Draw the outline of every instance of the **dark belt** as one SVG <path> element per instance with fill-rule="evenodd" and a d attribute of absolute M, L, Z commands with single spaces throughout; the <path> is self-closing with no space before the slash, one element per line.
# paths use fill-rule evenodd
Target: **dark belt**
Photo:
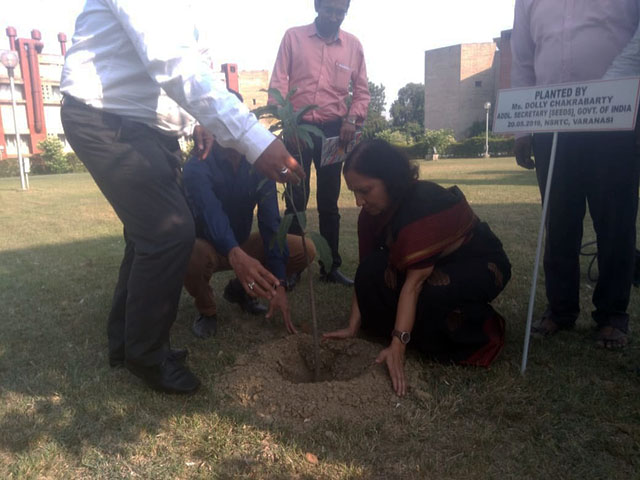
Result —
<path fill-rule="evenodd" d="M 315 126 L 321 129 L 334 127 L 338 126 L 339 128 L 342 124 L 342 117 L 337 119 L 324 122 L 314 122 L 304 121 L 301 123 L 306 124 L 307 124 Z"/>
<path fill-rule="evenodd" d="M 142 132 L 151 134 L 160 141 L 167 147 L 173 149 L 180 148 L 177 143 L 178 137 L 165 133 L 146 124 L 123 116 L 93 107 L 68 94 L 63 94 L 61 104 L 71 108 L 83 108 L 96 111 L 112 119 L 110 123 L 119 125 L 120 129 L 130 132 Z"/>

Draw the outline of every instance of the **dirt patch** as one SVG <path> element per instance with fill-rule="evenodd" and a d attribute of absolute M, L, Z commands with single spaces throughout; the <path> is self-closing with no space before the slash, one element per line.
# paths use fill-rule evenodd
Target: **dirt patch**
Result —
<path fill-rule="evenodd" d="M 244 355 L 219 379 L 221 390 L 230 393 L 233 402 L 252 409 L 267 422 L 280 421 L 296 424 L 343 418 L 387 418 L 390 413 L 413 403 L 411 394 L 401 400 L 393 393 L 385 366 L 376 364 L 374 360 L 383 346 L 360 339 L 322 342 L 320 357 L 320 382 L 314 382 L 314 359 L 311 335 L 299 334 L 261 345 L 256 352 Z M 409 361 L 406 369 L 410 384 L 416 384 L 415 370 Z"/>

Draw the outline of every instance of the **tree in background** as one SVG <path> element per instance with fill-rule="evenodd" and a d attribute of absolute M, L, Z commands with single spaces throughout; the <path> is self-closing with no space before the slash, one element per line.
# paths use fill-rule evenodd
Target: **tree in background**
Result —
<path fill-rule="evenodd" d="M 368 85 L 371 98 L 368 113 L 363 128 L 363 136 L 367 139 L 374 138 L 377 133 L 387 128 L 388 128 L 388 120 L 384 117 L 386 98 L 384 84 L 377 85 L 370 81 L 369 80 Z"/>
<path fill-rule="evenodd" d="M 411 144 L 421 142 L 424 138 L 425 134 L 425 130 L 423 126 L 416 122 L 408 122 L 400 129 L 405 136 L 407 144 Z"/>
<path fill-rule="evenodd" d="M 467 129 L 465 137 L 469 138 L 477 136 L 484 136 L 486 127 L 486 120 L 478 120 L 473 122 L 471 126 Z M 492 129 L 492 125 L 493 119 L 490 114 L 489 121 L 489 136 L 494 136 Z"/>
<path fill-rule="evenodd" d="M 369 108 L 368 112 L 369 116 L 374 115 L 382 116 L 386 110 L 385 106 L 386 100 L 385 87 L 383 84 L 377 85 L 370 81 L 369 80 L 368 85 L 371 100 L 370 98 Z"/>
<path fill-rule="evenodd" d="M 409 83 L 398 91 L 398 97 L 391 106 L 390 111 L 393 126 L 401 128 L 410 123 L 417 123 L 424 129 L 424 106 L 425 100 L 424 85 L 416 83 Z"/>

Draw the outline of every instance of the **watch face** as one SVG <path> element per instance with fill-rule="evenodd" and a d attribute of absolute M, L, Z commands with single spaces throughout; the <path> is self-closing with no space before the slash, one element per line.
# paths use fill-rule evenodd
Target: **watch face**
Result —
<path fill-rule="evenodd" d="M 411 336 L 410 337 L 410 332 L 405 331 L 393 330 L 392 335 L 396 336 L 403 344 L 408 344 L 410 340 Z"/>

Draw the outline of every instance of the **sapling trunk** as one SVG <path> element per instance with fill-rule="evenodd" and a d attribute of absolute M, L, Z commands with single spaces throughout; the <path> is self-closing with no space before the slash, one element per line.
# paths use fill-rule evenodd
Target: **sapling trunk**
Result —
<path fill-rule="evenodd" d="M 294 141 L 298 152 L 298 158 L 302 164 L 302 154 L 300 142 L 304 141 L 309 147 L 313 145 L 312 134 L 324 139 L 324 133 L 316 127 L 311 125 L 301 125 L 302 117 L 312 110 L 318 108 L 317 105 L 308 105 L 295 112 L 291 100 L 297 89 L 293 87 L 284 98 L 278 89 L 272 88 L 268 90 L 269 96 L 276 101 L 253 111 L 258 118 L 265 116 L 279 121 L 270 127 L 271 132 L 280 130 L 278 137 L 284 141 L 289 140 Z M 314 373 L 314 381 L 319 381 L 320 375 L 320 368 L 319 337 L 312 275 L 310 271 L 311 267 L 311 260 L 308 253 L 306 243 L 306 218 L 303 226 L 294 203 L 292 187 L 289 183 L 289 189 L 285 187 L 284 194 L 288 196 L 295 216 L 300 224 L 302 246 L 306 261 L 306 265 L 309 272 L 309 294 L 312 322 L 314 359 L 315 364 Z M 302 182 L 303 198 L 307 198 L 306 193 L 306 184 Z M 318 242 L 327 242 L 318 235 L 315 242 L 318 248 Z M 286 237 L 286 231 L 282 232 Z"/>
<path fill-rule="evenodd" d="M 308 275 L 309 295 L 312 323 L 313 348 L 314 362 L 314 382 L 318 382 L 320 378 L 320 369 L 319 336 L 315 303 L 315 294 L 313 286 L 313 276 L 311 272 L 311 260 L 309 256 L 306 244 L 306 224 L 304 229 L 301 225 L 301 238 L 304 256 L 305 256 Z M 293 201 L 293 194 L 291 184 L 289 194 L 291 204 L 294 211 L 294 215 L 298 218 L 298 212 Z M 302 181 L 303 197 L 306 198 L 305 186 L 304 181 Z M 298 145 L 299 158 L 302 159 L 299 147 Z M 297 223 L 300 223 L 299 218 Z"/>

